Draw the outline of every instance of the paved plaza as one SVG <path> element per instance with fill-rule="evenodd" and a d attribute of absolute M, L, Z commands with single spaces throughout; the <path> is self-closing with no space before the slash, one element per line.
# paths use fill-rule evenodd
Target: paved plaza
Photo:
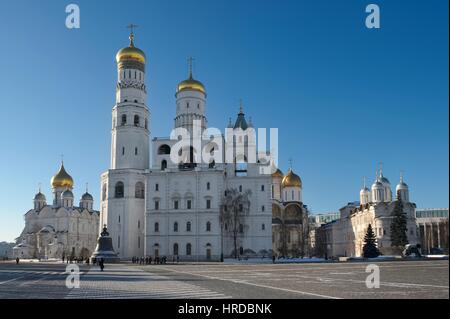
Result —
<path fill-rule="evenodd" d="M 104 298 L 126 299 L 131 298 L 209 299 L 242 298 L 262 299 L 269 298 L 435 298 L 449 298 L 449 260 L 437 260 L 433 261 L 405 261 L 379 262 L 380 272 L 380 288 L 367 289 L 365 281 L 368 274 L 365 270 L 368 263 L 363 262 L 300 264 L 223 264 L 216 263 L 202 264 L 146 265 L 120 264 L 107 264 L 104 273 L 96 266 L 81 265 L 80 288 L 66 288 L 66 264 L 58 263 L 34 263 L 24 262 L 18 265 L 12 262 L 0 263 L 0 298 L 36 298 L 69 299 L 87 298 L 91 299 Z"/>

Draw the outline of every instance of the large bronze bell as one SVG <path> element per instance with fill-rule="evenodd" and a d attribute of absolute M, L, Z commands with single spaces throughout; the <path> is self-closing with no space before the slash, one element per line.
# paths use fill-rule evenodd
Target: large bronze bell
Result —
<path fill-rule="evenodd" d="M 120 259 L 115 251 L 114 252 L 113 246 L 112 239 L 109 235 L 105 224 L 103 230 L 98 239 L 97 245 L 95 250 L 90 259 L 98 261 L 103 258 L 104 262 L 111 263 L 119 262 Z"/>

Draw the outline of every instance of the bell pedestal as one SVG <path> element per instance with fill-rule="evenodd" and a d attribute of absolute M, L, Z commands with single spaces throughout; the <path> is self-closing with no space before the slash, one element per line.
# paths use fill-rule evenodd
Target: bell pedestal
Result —
<path fill-rule="evenodd" d="M 120 261 L 120 259 L 115 251 L 114 252 L 113 246 L 112 239 L 107 231 L 106 225 L 105 225 L 101 234 L 98 240 L 96 248 L 94 252 L 91 257 L 91 260 L 96 259 L 97 263 L 102 257 L 105 263 L 115 263 Z"/>

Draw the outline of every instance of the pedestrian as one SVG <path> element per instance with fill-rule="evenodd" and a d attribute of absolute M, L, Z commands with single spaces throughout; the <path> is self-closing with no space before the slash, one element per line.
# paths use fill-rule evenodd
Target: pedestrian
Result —
<path fill-rule="evenodd" d="M 102 257 L 99 262 L 99 265 L 102 272 L 104 269 L 104 260 Z"/>
<path fill-rule="evenodd" d="M 63 264 L 65 260 L 65 256 L 63 254 L 62 259 Z"/>
<path fill-rule="evenodd" d="M 178 254 L 176 258 L 177 260 L 177 265 L 179 262 L 179 256 Z"/>
<path fill-rule="evenodd" d="M 149 257 L 149 262 L 150 266 L 152 262 L 152 257 L 150 255 Z"/>
<path fill-rule="evenodd" d="M 272 260 L 275 265 L 275 263 L 276 257 L 274 256 L 276 255 L 272 255 Z"/>
<path fill-rule="evenodd" d="M 19 264 L 19 260 L 20 261 L 18 256 L 16 259 L 16 264 Z"/>

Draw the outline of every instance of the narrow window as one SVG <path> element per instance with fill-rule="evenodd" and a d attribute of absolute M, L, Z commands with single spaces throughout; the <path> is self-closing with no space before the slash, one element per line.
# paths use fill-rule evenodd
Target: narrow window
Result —
<path fill-rule="evenodd" d="M 210 191 L 210 181 L 209 183 L 208 181 L 206 186 L 208 187 L 206 187 L 208 191 L 209 189 Z"/>
<path fill-rule="evenodd" d="M 239 192 L 242 192 L 242 185 L 240 185 L 239 188 Z"/>
<path fill-rule="evenodd" d="M 138 155 L 138 149 L 139 148 L 135 147 L 135 155 Z"/>
<path fill-rule="evenodd" d="M 192 203 L 191 200 L 187 200 L 187 209 L 191 209 L 192 204 L 191 206 Z"/>
<path fill-rule="evenodd" d="M 157 221 L 154 225 L 154 230 L 155 232 L 159 232 L 159 224 Z"/>
<path fill-rule="evenodd" d="M 159 201 L 156 200 L 155 203 L 155 210 L 159 210 Z"/>
<path fill-rule="evenodd" d="M 125 115 L 124 113 L 121 117 L 121 124 L 122 126 L 126 125 L 127 119 L 126 113 Z"/>
<path fill-rule="evenodd" d="M 122 147 L 122 155 L 126 154 L 125 153 L 125 147 Z"/>
<path fill-rule="evenodd" d="M 263 205 L 261 209 L 263 213 L 265 210 L 265 206 Z"/>
<path fill-rule="evenodd" d="M 262 224 L 261 228 L 263 229 L 261 230 L 265 230 L 265 224 Z"/>
<path fill-rule="evenodd" d="M 155 191 L 159 191 L 159 185 L 157 182 L 155 185 Z"/>
<path fill-rule="evenodd" d="M 265 189 L 264 185 L 261 185 L 261 191 L 264 191 Z"/>
<path fill-rule="evenodd" d="M 206 201 L 206 208 L 209 209 L 211 208 L 211 201 L 212 200 L 208 199 Z"/>
<path fill-rule="evenodd" d="M 174 203 L 174 209 L 178 209 L 179 208 L 179 204 L 178 200 L 175 200 Z"/>
<path fill-rule="evenodd" d="M 173 228 L 174 232 L 178 232 L 178 224 L 179 223 L 175 222 Z"/>
<path fill-rule="evenodd" d="M 118 198 L 123 198 L 124 196 L 124 183 L 119 181 L 119 182 L 116 183 L 115 188 L 115 197 Z"/>
<path fill-rule="evenodd" d="M 191 254 L 191 245 L 189 242 L 186 246 L 186 255 L 190 256 Z"/>
<path fill-rule="evenodd" d="M 209 232 L 211 231 L 211 222 L 208 221 L 206 224 L 206 231 Z"/>
<path fill-rule="evenodd" d="M 186 225 L 186 231 L 189 232 L 191 231 L 191 222 L 187 222 Z"/>
<path fill-rule="evenodd" d="M 120 236 L 118 236 L 118 248 L 120 248 Z"/>
<path fill-rule="evenodd" d="M 140 117 L 137 115 L 135 115 L 134 118 L 134 126 L 136 126 L 136 127 L 140 125 Z"/>

